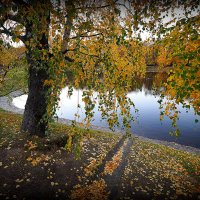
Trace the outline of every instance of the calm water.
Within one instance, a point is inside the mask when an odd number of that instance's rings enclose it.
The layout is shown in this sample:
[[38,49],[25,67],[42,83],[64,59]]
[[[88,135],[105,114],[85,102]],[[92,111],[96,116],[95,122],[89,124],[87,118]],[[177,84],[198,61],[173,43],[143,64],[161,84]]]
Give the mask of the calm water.
[[[137,85],[137,90],[136,88],[131,92],[128,95],[134,103],[137,109],[139,110],[137,122],[132,124],[131,130],[134,134],[154,139],[164,140],[171,141],[182,144],[195,147],[200,148],[200,123],[194,123],[195,119],[198,119],[200,122],[200,117],[194,115],[193,109],[188,110],[188,113],[185,108],[184,110],[181,105],[177,105],[179,111],[181,112],[177,124],[181,132],[181,136],[177,137],[169,135],[169,131],[173,130],[171,127],[171,121],[165,116],[163,121],[160,121],[160,113],[158,99],[159,101],[159,94],[155,95],[152,89],[153,81],[155,77],[155,73],[149,73],[144,80],[140,80]],[[73,95],[69,98],[67,94],[68,89],[67,87],[62,90],[60,97],[59,108],[57,112],[58,117],[73,120],[75,119],[75,113],[80,115],[79,121],[83,120],[85,116],[84,113],[84,103],[81,101],[82,97],[82,90],[74,90]],[[107,127],[107,122],[101,119],[101,114],[98,110],[98,103],[93,111],[95,111],[94,120],[92,124],[100,126]],[[27,97],[27,95],[23,95],[14,99],[13,100],[14,105],[20,108],[24,108]],[[135,115],[134,109],[132,111],[133,115]],[[78,103],[81,108],[77,108]]]

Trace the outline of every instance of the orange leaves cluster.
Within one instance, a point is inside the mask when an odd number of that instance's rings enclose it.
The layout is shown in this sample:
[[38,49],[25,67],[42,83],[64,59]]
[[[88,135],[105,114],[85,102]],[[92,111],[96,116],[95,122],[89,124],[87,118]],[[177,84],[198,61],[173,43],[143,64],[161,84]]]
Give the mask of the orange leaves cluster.
[[32,141],[28,141],[27,144],[26,144],[23,146],[29,149],[27,150],[32,150],[37,148],[37,144],[33,143]]
[[30,155],[27,159],[27,161],[28,161],[33,165],[31,166],[36,166],[40,163],[45,161],[49,161],[50,159],[50,157],[46,155],[42,154],[39,156],[31,157]]
[[159,53],[157,57],[156,56],[156,61],[159,65],[160,67],[164,67],[169,65],[171,62],[171,58],[168,52],[167,53],[167,49],[162,46],[157,48],[160,50],[158,51]]
[[92,182],[91,184],[84,187],[82,187],[79,185],[74,188],[71,194],[70,198],[73,199],[85,200],[89,199],[98,200],[104,200],[108,199],[108,194],[106,190],[107,185],[103,179],[100,179],[100,180]]
[[[126,28],[121,24],[122,17],[116,11],[116,5],[112,2],[113,6],[108,9],[95,10],[95,5],[93,4],[94,9],[90,9],[85,13],[80,9],[74,10],[69,6],[63,7],[63,11],[70,12],[69,22],[65,22],[66,18],[61,11],[58,16],[56,12],[53,12],[51,18],[51,24],[49,37],[50,51],[53,56],[50,57],[48,61],[50,70],[49,79],[45,81],[43,85],[50,86],[51,90],[48,103],[49,107],[48,111],[48,115],[53,115],[55,112],[51,112],[51,108],[55,111],[60,90],[67,85],[67,79],[65,75],[68,71],[75,76],[73,81],[69,80],[70,84],[76,87],[84,87],[88,90],[96,91],[100,94],[104,94],[108,91],[112,93],[113,98],[101,100],[108,104],[106,106],[106,112],[112,110],[111,107],[115,109],[115,106],[107,106],[114,98],[114,96],[124,96],[130,89],[132,82],[134,76],[144,76],[146,68],[145,60],[143,55],[144,51],[141,44],[134,39],[132,37]],[[65,63],[65,55],[75,61],[71,63],[67,61]],[[128,100],[122,107],[127,109],[130,106]],[[66,52],[64,56],[60,53],[64,48]],[[66,31],[69,31],[69,35],[65,36]],[[87,3],[84,0],[79,5]],[[86,101],[86,106],[92,103]],[[91,114],[92,108],[89,114],[87,114],[87,118]],[[126,111],[122,113],[126,116]],[[57,23],[58,19],[61,24]]]
[[44,86],[51,86],[53,84],[53,80],[45,80],[44,82]]
[[[76,54],[72,55],[74,59],[74,63],[71,64],[72,69],[76,72],[75,81],[75,87],[81,87],[85,86],[87,92],[91,90],[98,92],[98,96],[101,100],[101,105],[106,105],[99,108],[104,116],[107,116],[107,113],[112,113],[108,117],[108,122],[110,126],[111,126],[117,122],[117,117],[114,113],[116,111],[117,107],[121,107],[123,111],[122,113],[123,116],[128,116],[129,112],[124,111],[129,109],[130,105],[127,99],[123,101],[116,102],[116,100],[123,99],[120,97],[125,97],[132,85],[133,78],[137,76],[144,76],[146,69],[146,65],[145,60],[143,54],[145,50],[140,43],[131,38],[127,39],[121,39],[116,36],[109,38],[105,39],[101,39],[93,38],[89,40],[83,40],[80,42],[80,46],[79,50]],[[92,105],[93,101],[88,99],[92,99],[92,95],[87,95],[87,99],[85,96],[83,99],[86,106]],[[114,35],[116,30],[109,34]],[[90,113],[93,112],[91,108]],[[126,120],[130,122],[130,119]]]
[[112,175],[112,174],[114,171],[115,170],[116,170],[119,165],[122,158],[123,152],[123,150],[124,146],[128,143],[126,142],[128,141],[124,142],[123,146],[121,147],[113,157],[112,160],[107,162],[104,169],[104,174],[107,175],[107,174]]
[[20,65],[21,68],[22,63],[18,63],[20,64],[17,63],[21,61],[17,58],[20,56],[24,53],[25,49],[25,48],[22,47],[18,48],[11,47],[9,48],[5,47],[2,45],[0,45],[0,67],[1,65],[0,73],[0,83],[4,83],[7,73],[7,72],[11,71],[14,67]]
[[[165,85],[165,89],[162,94],[167,95],[169,101],[174,100],[176,104],[181,103],[187,107],[193,106],[195,113],[199,114],[200,110],[199,103],[200,105],[199,81],[200,75],[199,62],[199,58],[198,60],[199,54],[198,49],[200,44],[200,40],[199,35],[195,33],[199,26],[199,22],[200,22],[198,18],[196,18],[194,23],[190,25],[190,21],[189,21],[183,25],[175,27],[174,30],[167,34],[157,46],[159,54],[157,57],[157,61],[158,65],[162,68],[170,64],[170,69],[168,72],[169,76]],[[169,107],[166,107],[167,110]]]
[[94,173],[93,172],[95,169],[98,163],[96,159],[94,158],[92,158],[89,164],[89,166],[88,164],[84,170],[85,174],[85,176],[90,176]]

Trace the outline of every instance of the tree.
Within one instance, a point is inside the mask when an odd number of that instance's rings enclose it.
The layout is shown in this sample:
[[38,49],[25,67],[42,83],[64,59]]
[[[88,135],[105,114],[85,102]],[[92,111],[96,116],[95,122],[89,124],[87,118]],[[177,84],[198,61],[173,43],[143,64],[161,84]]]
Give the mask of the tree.
[[[171,68],[169,68],[168,73],[169,75],[165,84],[165,89],[162,96],[167,96],[167,101],[162,106],[164,109],[164,114],[168,116],[173,121],[172,125],[176,128],[176,123],[178,116],[178,112],[176,104],[181,103],[184,107],[189,108],[192,106],[194,108],[195,114],[200,115],[200,94],[199,92],[200,88],[200,84],[199,80],[200,76],[199,57],[199,30],[200,20],[199,16],[195,16],[188,19],[183,19],[177,22],[173,30],[167,33],[164,39],[159,42],[159,54],[157,58],[158,64],[162,66],[167,63],[171,63]],[[178,128],[176,131],[179,134]]]
[[0,33],[8,35],[15,41],[22,41],[26,48],[26,56],[29,67],[29,77],[28,88],[29,92],[24,114],[22,125],[22,130],[35,135],[44,136],[48,126],[49,117],[54,116],[60,90],[65,84],[67,71],[71,71],[75,76],[75,86],[78,87],[84,85],[87,89],[84,93],[83,99],[86,104],[86,125],[89,125],[93,114],[94,105],[97,98],[92,96],[92,91],[96,89],[99,93],[100,105],[99,109],[102,111],[102,116],[107,118],[111,127],[118,122],[118,117],[115,110],[120,109],[123,119],[124,124],[127,128],[132,117],[130,113],[130,107],[135,105],[125,96],[131,86],[132,78],[137,75],[143,76],[145,72],[145,68],[144,49],[138,37],[133,35],[143,30],[149,30],[156,34],[156,30],[162,25],[161,16],[171,8],[183,5],[186,13],[192,9],[195,9],[199,1],[184,2],[170,2],[166,0],[158,3],[155,1],[122,1],[118,0],[92,1],[87,0],[77,1],[68,0],[64,1],[55,1],[45,0],[38,2],[33,0],[23,1],[10,0],[1,2]]
[[23,47],[19,47],[17,48],[3,44],[1,45],[0,46],[0,96],[4,96],[9,94],[11,91],[15,91],[20,89],[24,91],[27,87],[27,63],[25,57],[25,48]]
[[5,80],[5,78],[8,72],[16,66],[16,63],[22,55],[24,51],[24,48],[20,48],[6,47],[4,45],[0,45],[0,84],[2,84]]

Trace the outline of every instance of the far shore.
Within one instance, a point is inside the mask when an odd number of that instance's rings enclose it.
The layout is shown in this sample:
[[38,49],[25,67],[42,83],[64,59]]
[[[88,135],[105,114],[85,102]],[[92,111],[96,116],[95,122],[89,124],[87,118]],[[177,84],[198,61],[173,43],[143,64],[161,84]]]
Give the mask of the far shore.
[[[133,137],[135,137],[145,141],[157,144],[163,145],[179,150],[184,151],[195,154],[200,155],[200,149],[193,147],[180,144],[174,142],[162,141],[164,140],[151,139],[146,137],[140,136],[136,134],[132,133]],[[3,110],[23,115],[24,111],[24,109],[16,108],[12,102],[12,99],[16,97],[20,96],[24,94],[24,92],[20,90],[18,90],[13,92],[12,92],[6,96],[0,97],[0,108],[4,109]],[[111,132],[111,131],[109,128],[97,126],[92,125],[91,128],[91,129],[100,131]],[[61,118],[59,118],[55,120],[59,123],[60,123],[68,125],[71,125],[72,121],[67,119]],[[120,130],[114,130],[116,131],[112,133],[124,133]]]

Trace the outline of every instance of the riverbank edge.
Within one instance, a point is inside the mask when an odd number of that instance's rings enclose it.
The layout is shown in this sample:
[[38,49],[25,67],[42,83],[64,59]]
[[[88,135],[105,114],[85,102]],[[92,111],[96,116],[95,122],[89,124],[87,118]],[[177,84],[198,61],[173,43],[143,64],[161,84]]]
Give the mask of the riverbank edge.
[[[151,139],[146,137],[140,136],[134,133],[133,132],[133,137],[140,139],[140,140],[152,143],[166,146],[172,148],[182,151],[184,151],[198,155],[200,155],[200,149],[193,147],[180,144],[174,142],[162,141],[164,140]],[[12,102],[13,98],[20,96],[24,94],[24,92],[20,90],[18,90],[13,92],[12,92],[5,96],[0,97],[0,108],[4,109],[3,110],[18,114],[23,115],[24,111],[24,109],[16,108]],[[96,126],[92,125],[90,128],[93,130],[108,132],[111,132],[111,130],[105,127]],[[57,122],[62,124],[71,125],[72,123],[72,121],[67,119],[61,118],[57,118],[56,121]],[[112,133],[119,133],[123,134],[124,133],[120,130],[114,130],[116,131]]]

